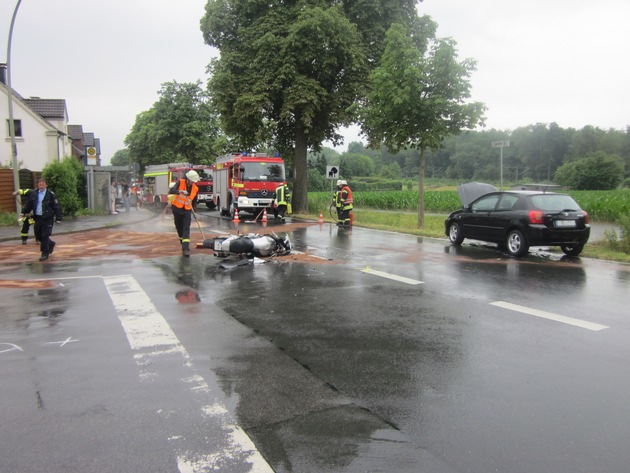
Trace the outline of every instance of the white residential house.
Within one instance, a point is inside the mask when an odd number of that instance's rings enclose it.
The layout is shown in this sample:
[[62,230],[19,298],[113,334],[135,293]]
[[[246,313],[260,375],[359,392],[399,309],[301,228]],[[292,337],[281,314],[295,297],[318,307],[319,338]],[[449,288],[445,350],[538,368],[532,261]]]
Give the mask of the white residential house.
[[[59,161],[68,156],[77,155],[77,149],[73,150],[73,141],[68,132],[68,115],[65,99],[22,98],[14,89],[12,95],[13,113],[15,128],[18,168],[39,172],[50,162]],[[6,83],[6,65],[0,63],[0,166],[12,166],[11,144],[9,129],[8,90]]]

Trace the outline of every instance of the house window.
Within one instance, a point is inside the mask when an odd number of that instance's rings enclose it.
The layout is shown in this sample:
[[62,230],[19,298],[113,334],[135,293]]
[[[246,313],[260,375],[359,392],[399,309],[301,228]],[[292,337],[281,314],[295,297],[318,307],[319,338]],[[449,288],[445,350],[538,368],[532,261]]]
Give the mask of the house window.
[[[22,133],[21,120],[17,119],[14,119],[14,123],[15,135],[17,137],[22,137]],[[6,120],[7,126],[7,136],[10,137],[10,128],[9,119]]]

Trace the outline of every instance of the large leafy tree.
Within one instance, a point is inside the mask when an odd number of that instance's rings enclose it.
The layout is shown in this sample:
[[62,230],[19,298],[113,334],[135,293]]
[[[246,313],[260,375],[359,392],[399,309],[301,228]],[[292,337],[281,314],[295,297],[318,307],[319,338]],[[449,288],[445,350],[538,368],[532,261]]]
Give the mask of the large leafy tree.
[[114,153],[110,159],[110,164],[113,166],[128,166],[131,164],[130,157],[129,158],[130,153],[128,148],[125,148],[118,150]]
[[295,175],[293,198],[295,211],[305,211],[307,207],[307,151],[309,147],[317,149],[324,140],[339,141],[340,137],[335,131],[339,126],[350,124],[353,118],[351,107],[360,95],[365,64],[360,35],[338,6],[326,6],[324,2],[271,2],[210,0],[201,26],[206,42],[220,49],[221,56],[211,64],[212,77],[209,83],[209,89],[220,113],[225,130],[231,136],[238,137],[239,144],[247,149],[258,149],[262,146],[274,145],[290,160],[289,156],[294,149],[293,164]]
[[468,102],[471,89],[469,78],[476,65],[473,60],[458,62],[455,42],[451,39],[435,38],[436,24],[426,15],[412,31],[401,24],[393,24],[387,32],[383,56],[380,64],[370,75],[370,90],[367,97],[367,102],[362,112],[362,128],[371,146],[377,147],[384,143],[390,150],[415,149],[419,154],[419,186],[418,227],[424,227],[424,195],[425,149],[439,149],[445,137],[458,133],[464,129],[471,129],[481,123],[485,106],[479,102]]
[[225,148],[225,139],[219,127],[217,115],[214,111],[207,94],[202,88],[200,82],[188,83],[169,82],[163,84],[159,94],[159,98],[150,109],[139,114],[130,132],[125,139],[131,161],[139,164],[144,169],[147,165],[174,162],[186,162],[196,164],[208,164],[214,162],[215,156]]
[[364,96],[367,74],[382,46],[382,35],[393,19],[401,22],[415,17],[415,0],[349,0],[340,2],[329,0],[271,0],[263,3],[258,0],[209,0],[201,26],[206,43],[219,49],[220,57],[211,63],[209,88],[227,134],[236,138],[240,147],[257,149],[273,144],[293,165],[295,176],[293,194],[294,209],[299,212],[307,210],[307,149],[318,150],[325,139],[338,144],[342,138],[337,131],[339,127],[351,124],[355,119],[356,108]]

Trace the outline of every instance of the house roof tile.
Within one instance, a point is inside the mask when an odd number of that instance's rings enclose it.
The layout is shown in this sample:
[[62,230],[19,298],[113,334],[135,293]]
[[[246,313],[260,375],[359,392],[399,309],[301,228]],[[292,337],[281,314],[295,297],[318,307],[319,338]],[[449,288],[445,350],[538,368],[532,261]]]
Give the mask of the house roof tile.
[[31,97],[31,98],[22,99],[28,106],[45,119],[63,119],[67,117],[66,103],[64,99],[44,99]]
[[74,140],[83,140],[83,130],[82,125],[73,125],[69,124],[67,125],[68,135]]

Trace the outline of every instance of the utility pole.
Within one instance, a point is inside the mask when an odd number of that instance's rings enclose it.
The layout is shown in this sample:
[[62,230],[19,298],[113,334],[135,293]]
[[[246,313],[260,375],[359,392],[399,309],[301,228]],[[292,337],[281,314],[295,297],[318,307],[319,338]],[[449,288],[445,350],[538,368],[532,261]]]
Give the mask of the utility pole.
[[[11,145],[11,153],[15,190],[19,191],[20,187],[18,163],[17,158],[17,149],[15,135],[15,126],[13,112],[13,108],[11,74],[11,51],[12,35],[15,21],[21,0],[18,0],[14,10],[10,26],[8,39],[7,52],[7,75],[8,97],[9,125],[9,130]],[[17,222],[19,226],[19,216],[21,208],[21,201],[19,193],[16,196],[16,206]]]

